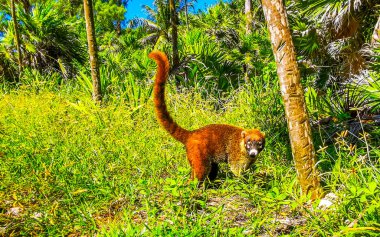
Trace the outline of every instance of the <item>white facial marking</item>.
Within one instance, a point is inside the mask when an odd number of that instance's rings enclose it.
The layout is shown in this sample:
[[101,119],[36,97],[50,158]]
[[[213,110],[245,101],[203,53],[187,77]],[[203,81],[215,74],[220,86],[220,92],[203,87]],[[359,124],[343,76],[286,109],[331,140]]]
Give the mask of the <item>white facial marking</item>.
[[254,149],[250,149],[252,150],[249,150],[249,156],[256,156],[258,154],[258,150]]

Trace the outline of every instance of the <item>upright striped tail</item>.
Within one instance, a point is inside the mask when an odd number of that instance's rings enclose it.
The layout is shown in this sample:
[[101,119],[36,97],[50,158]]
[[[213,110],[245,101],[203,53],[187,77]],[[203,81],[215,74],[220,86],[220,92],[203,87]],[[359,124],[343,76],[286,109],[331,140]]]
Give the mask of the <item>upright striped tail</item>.
[[163,52],[157,51],[153,51],[149,54],[149,58],[154,59],[157,65],[157,69],[155,77],[154,90],[153,92],[154,96],[155,112],[159,122],[169,133],[173,137],[177,140],[184,144],[191,132],[181,127],[173,120],[168,111],[165,101],[165,85],[168,78],[169,70],[169,62],[167,56]]

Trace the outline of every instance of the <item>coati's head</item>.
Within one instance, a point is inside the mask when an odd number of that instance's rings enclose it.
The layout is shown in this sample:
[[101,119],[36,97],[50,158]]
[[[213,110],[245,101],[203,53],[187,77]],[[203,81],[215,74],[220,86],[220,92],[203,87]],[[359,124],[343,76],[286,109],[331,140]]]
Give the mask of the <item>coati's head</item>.
[[249,157],[254,158],[264,149],[265,143],[265,135],[258,130],[256,129],[252,129],[250,130],[246,130],[242,131],[241,135],[243,140],[244,140],[244,145],[246,150]]

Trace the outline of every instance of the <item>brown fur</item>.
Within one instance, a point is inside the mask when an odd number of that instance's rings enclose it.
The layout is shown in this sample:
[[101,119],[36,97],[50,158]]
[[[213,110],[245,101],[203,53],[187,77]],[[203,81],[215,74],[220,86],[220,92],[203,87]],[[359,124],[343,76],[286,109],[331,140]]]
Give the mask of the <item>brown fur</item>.
[[193,131],[189,131],[179,126],[172,118],[167,110],[165,99],[165,84],[168,77],[169,67],[169,63],[165,54],[159,51],[154,51],[149,54],[149,57],[156,61],[157,65],[156,77],[154,87],[154,97],[155,111],[159,122],[174,138],[185,145],[188,159],[192,169],[191,179],[197,178],[200,182],[204,180],[208,177],[211,180],[215,179],[218,171],[218,163],[223,162],[228,162],[233,173],[238,176],[245,170],[249,168],[255,161],[259,152],[264,148],[265,136],[259,130],[255,129],[245,130],[241,128],[225,124],[212,124]]

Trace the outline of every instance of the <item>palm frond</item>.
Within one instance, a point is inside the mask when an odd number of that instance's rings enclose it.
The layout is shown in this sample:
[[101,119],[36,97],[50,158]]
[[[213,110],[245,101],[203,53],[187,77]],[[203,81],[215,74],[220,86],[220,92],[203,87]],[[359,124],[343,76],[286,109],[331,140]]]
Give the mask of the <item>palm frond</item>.
[[141,39],[140,40],[141,44],[145,45],[147,44],[151,44],[155,45],[159,37],[159,34],[158,34],[154,32],[155,33],[152,33],[148,35]]
[[148,14],[148,18],[153,19],[155,19],[157,15],[157,12],[149,6],[147,5],[142,5],[143,10]]

